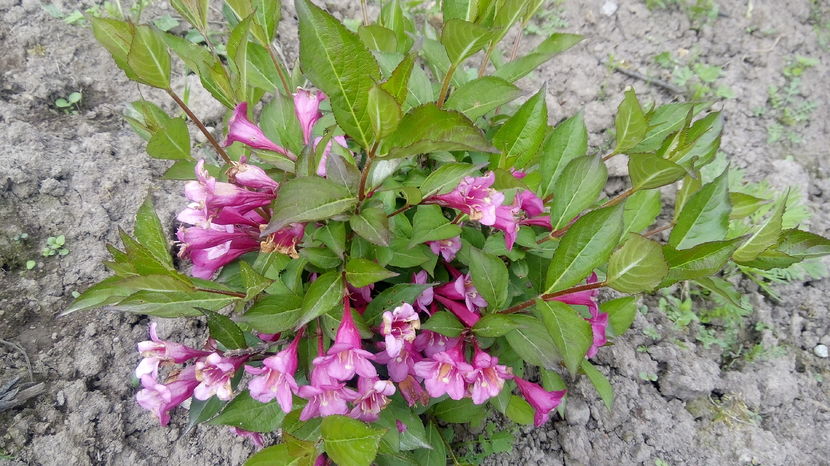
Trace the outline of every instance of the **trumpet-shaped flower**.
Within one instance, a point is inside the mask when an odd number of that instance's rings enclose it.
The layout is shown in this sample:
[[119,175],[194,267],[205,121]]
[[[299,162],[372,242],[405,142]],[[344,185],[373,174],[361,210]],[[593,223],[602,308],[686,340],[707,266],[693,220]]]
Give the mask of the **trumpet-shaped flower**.
[[[426,289],[416,298],[415,305],[420,311],[429,313],[429,307],[432,303],[434,298],[434,291],[432,287]],[[428,276],[426,271],[421,270],[413,275],[413,283],[418,284],[424,284],[428,283]]]
[[336,335],[334,343],[329,349],[326,356],[319,356],[313,360],[315,368],[323,371],[333,379],[342,381],[349,380],[357,374],[363,377],[377,377],[377,371],[370,361],[372,357],[371,353],[362,349],[361,338],[352,318],[350,306],[345,304],[341,322]]
[[460,275],[453,281],[440,286],[435,289],[436,294],[455,301],[463,301],[467,309],[471,312],[477,312],[480,307],[485,307],[489,304],[479,293],[473,283],[469,274]]
[[336,381],[318,367],[312,369],[311,384],[299,387],[297,395],[309,401],[301,413],[299,419],[304,421],[317,417],[323,417],[333,415],[344,415],[350,412],[346,403],[357,399],[361,396],[353,390],[346,387],[344,383]]
[[195,358],[206,356],[211,353],[204,351],[200,351],[178,343],[159,339],[157,333],[157,322],[152,322],[149,327],[150,341],[143,341],[138,343],[138,350],[143,358],[136,369],[135,374],[137,378],[141,379],[146,375],[152,375],[153,380],[158,378],[158,367],[160,362],[168,361],[180,364]]
[[244,160],[234,165],[229,172],[229,178],[236,184],[248,188],[269,191],[274,193],[279,189],[279,184],[274,180],[261,168],[255,165],[248,164]]
[[522,395],[535,411],[534,420],[534,426],[539,427],[549,420],[550,412],[557,408],[566,393],[566,390],[556,391],[548,391],[536,384],[515,376],[513,378],[520,390]]
[[152,412],[159,420],[161,425],[166,426],[171,418],[169,412],[193,395],[194,390],[199,383],[195,376],[195,369],[192,365],[182,371],[170,382],[166,384],[160,384],[153,375],[146,374],[141,377],[142,389],[136,394],[136,400],[141,407]]
[[435,241],[429,241],[426,243],[434,254],[442,256],[445,261],[452,262],[456,256],[462,245],[460,237],[455,237],[447,239]]
[[493,225],[496,220],[496,210],[504,201],[504,194],[491,188],[495,180],[495,175],[492,171],[481,177],[465,177],[454,190],[446,194],[432,196],[427,199],[427,203],[433,203],[456,209],[468,214],[471,220],[477,221],[483,225]]
[[320,103],[326,99],[326,95],[320,91],[314,92],[299,88],[293,95],[295,115],[300,124],[303,135],[304,143],[308,144],[311,139],[312,130],[315,123],[323,116],[319,109]]
[[387,311],[383,313],[380,329],[380,334],[385,337],[385,349],[388,355],[393,358],[397,356],[401,351],[405,343],[414,341],[416,336],[416,332],[420,327],[420,320],[418,314],[409,303],[404,303],[391,311]]
[[240,142],[252,148],[271,151],[282,154],[295,161],[296,156],[267,138],[261,129],[247,118],[247,102],[242,102],[237,105],[229,122],[228,134],[223,146],[227,147],[234,142]]
[[299,257],[296,247],[302,240],[305,232],[306,224],[300,223],[293,223],[288,226],[283,228],[268,236],[265,241],[260,244],[260,250],[263,252],[278,252],[289,256],[295,259]]
[[473,370],[465,374],[465,378],[468,383],[468,391],[474,404],[482,404],[490,398],[497,396],[503,388],[505,380],[512,377],[512,371],[508,367],[498,364],[498,358],[492,356],[483,351],[476,345],[473,360]]
[[391,401],[388,397],[393,395],[396,390],[391,381],[371,378],[364,378],[362,377],[358,379],[358,390],[360,397],[354,401],[354,406],[349,415],[354,418],[366,422],[373,422],[378,420],[380,411],[386,407]]
[[264,448],[264,441],[263,437],[261,433],[248,431],[237,427],[230,427],[231,431],[238,436],[245,438],[249,438],[255,446],[259,449]]
[[414,372],[424,379],[425,388],[431,397],[438,398],[446,393],[451,399],[460,400],[465,396],[465,375],[474,368],[466,362],[463,353],[462,345],[457,345],[450,350],[434,354],[431,359],[417,362],[414,367]]
[[292,408],[292,393],[297,393],[298,387],[294,377],[298,364],[298,357],[297,348],[303,333],[299,333],[289,346],[273,356],[268,357],[263,360],[263,366],[259,368],[246,365],[245,371],[256,376],[247,384],[252,398],[263,403],[276,399],[284,412],[289,413]]
[[413,345],[413,347],[416,351],[421,352],[428,358],[433,356],[434,354],[447,351],[455,347],[460,342],[460,338],[456,337],[450,337],[434,332],[428,330],[424,330],[417,335]]
[[496,220],[492,227],[501,230],[505,233],[505,244],[507,249],[511,251],[517,237],[520,225],[528,225],[541,226],[548,229],[552,229],[549,216],[543,216],[544,208],[543,200],[527,189],[517,193],[512,204],[499,206],[496,211]]
[[203,360],[197,361],[195,365],[195,377],[200,382],[194,390],[193,395],[200,400],[206,400],[215,395],[221,400],[229,400],[232,396],[231,379],[234,375],[236,371],[248,358],[248,356],[229,358],[223,356],[217,353],[212,353]]
[[[390,379],[395,382],[399,382],[405,379],[408,375],[412,373],[414,365],[417,361],[423,359],[415,349],[412,343],[405,342],[402,346],[397,355],[393,357],[389,355],[387,351],[382,351],[374,356],[374,360],[380,364],[386,364]],[[378,345],[387,350],[385,342]]]

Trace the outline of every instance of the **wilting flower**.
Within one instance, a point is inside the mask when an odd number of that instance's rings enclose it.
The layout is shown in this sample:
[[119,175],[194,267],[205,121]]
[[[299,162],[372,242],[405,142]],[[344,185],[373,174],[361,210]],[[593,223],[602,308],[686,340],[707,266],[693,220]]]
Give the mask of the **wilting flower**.
[[491,188],[495,180],[495,175],[492,171],[484,176],[480,177],[465,177],[454,190],[446,194],[432,196],[425,201],[456,209],[468,214],[471,220],[477,221],[484,225],[493,225],[496,220],[496,208],[504,202],[504,194]]
[[437,398],[446,393],[454,400],[461,400],[465,395],[465,384],[464,375],[473,369],[471,365],[466,362],[463,353],[462,345],[457,345],[450,350],[434,354],[431,359],[417,362],[414,367],[414,371],[418,376],[423,377],[426,390],[432,398]]
[[152,412],[159,420],[162,426],[166,426],[171,418],[169,412],[193,395],[194,390],[199,383],[195,376],[195,368],[191,366],[186,368],[181,372],[170,382],[166,384],[160,384],[152,375],[145,375],[141,377],[143,389],[137,393],[136,400],[141,407]]
[[283,412],[288,413],[292,410],[292,393],[297,393],[298,387],[294,377],[298,364],[297,348],[303,332],[299,332],[290,345],[275,355],[263,359],[263,367],[257,368],[246,365],[245,371],[256,376],[248,384],[249,391],[252,398],[265,404],[276,398]]
[[429,402],[429,396],[417,380],[411,375],[409,375],[398,383],[398,388],[410,407],[420,404],[426,406]]
[[[395,382],[399,382],[406,378],[412,371],[415,363],[423,359],[415,349],[412,343],[405,342],[402,346],[397,355],[392,358],[387,351],[382,351],[376,354],[374,359],[377,363],[386,365],[391,380]],[[386,349],[386,343],[380,343],[379,346]]]
[[230,427],[231,431],[235,434],[241,437],[245,438],[249,438],[256,447],[260,449],[264,447],[264,440],[261,433],[256,432],[252,432],[235,427]]
[[416,330],[420,328],[420,320],[418,314],[409,303],[404,303],[391,311],[387,311],[383,313],[380,329],[380,334],[385,337],[385,349],[388,355],[393,358],[399,354],[405,342],[413,342],[416,336]]
[[464,301],[467,309],[471,312],[477,312],[480,307],[485,307],[489,304],[479,293],[475,286],[473,285],[472,280],[469,274],[460,275],[453,281],[440,286],[435,289],[436,294],[455,301]]
[[295,161],[296,156],[267,138],[261,129],[247,118],[247,102],[242,102],[237,105],[229,122],[228,134],[223,146],[227,147],[234,142],[239,142],[255,149],[268,150],[282,154]]
[[305,421],[315,417],[323,417],[333,415],[344,415],[348,413],[347,402],[357,400],[360,395],[353,390],[346,387],[344,383],[335,381],[317,366],[312,372],[310,385],[299,387],[298,395],[309,401],[301,413],[299,419]]
[[424,330],[417,335],[413,345],[414,349],[419,352],[423,352],[426,357],[430,357],[437,353],[447,351],[459,344],[460,338],[456,337],[450,337],[434,332],[428,330]]
[[393,395],[396,391],[394,386],[389,380],[381,380],[362,377],[358,379],[358,390],[360,397],[354,401],[354,407],[348,416],[367,422],[375,422],[379,417],[380,411],[386,407],[391,401],[388,397]]
[[305,232],[306,224],[302,223],[293,223],[288,226],[281,229],[268,236],[260,245],[261,252],[278,252],[289,256],[295,259],[299,257],[296,247],[302,240]]
[[434,254],[442,256],[446,262],[452,262],[456,256],[457,252],[461,249],[462,246],[460,237],[455,237],[453,238],[435,241],[429,241],[426,243]]
[[[432,287],[429,287],[422,292],[416,299],[415,304],[418,309],[423,312],[428,312],[429,307],[432,303],[434,298],[434,291]],[[428,283],[428,276],[426,271],[421,270],[413,275],[413,283],[418,284],[424,284]]]
[[535,409],[534,424],[537,428],[544,424],[548,420],[551,411],[555,409],[560,403],[566,392],[565,390],[557,391],[547,391],[537,384],[530,382],[515,376],[513,377],[526,401]]
[[498,364],[498,358],[492,356],[484,352],[476,345],[473,360],[473,370],[464,374],[468,384],[468,390],[474,404],[482,404],[490,398],[497,396],[503,388],[505,380],[512,377],[512,372],[508,367]]
[[158,367],[160,362],[168,361],[180,364],[195,358],[205,356],[211,353],[197,350],[178,343],[159,339],[157,335],[157,323],[152,322],[149,327],[150,341],[143,341],[138,343],[138,350],[143,358],[136,369],[135,372],[136,377],[140,379],[145,375],[151,375],[155,380],[158,376]]
[[237,369],[247,360],[248,356],[229,358],[223,356],[217,353],[212,353],[203,360],[197,361],[195,365],[195,377],[200,382],[192,394],[199,400],[206,400],[215,395],[221,400],[229,400],[232,396],[231,379],[234,375]]
[[372,357],[371,353],[362,349],[361,338],[352,318],[350,306],[345,305],[342,319],[337,332],[334,343],[329,349],[326,356],[319,356],[313,360],[314,366],[324,372],[333,379],[342,381],[351,379],[357,374],[363,377],[377,377],[376,370],[370,361]]
[[311,138],[312,129],[317,120],[323,116],[319,109],[320,103],[326,99],[326,95],[320,91],[314,92],[299,88],[293,95],[295,115],[300,124],[303,133],[304,143],[308,144]]

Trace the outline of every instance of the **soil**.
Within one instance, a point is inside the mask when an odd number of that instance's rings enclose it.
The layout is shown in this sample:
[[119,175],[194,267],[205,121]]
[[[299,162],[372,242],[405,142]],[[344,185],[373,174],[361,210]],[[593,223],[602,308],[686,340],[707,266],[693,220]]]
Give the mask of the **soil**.
[[[146,338],[148,318],[98,311],[57,318],[76,292],[105,277],[106,243],[116,243],[117,226],[128,229],[141,199],[151,191],[164,222],[173,230],[175,210],[183,205],[180,182],[158,181],[168,163],[148,158],[143,143],[119,116],[126,103],[142,97],[165,103],[160,93],[130,84],[87,30],[51,18],[36,0],[0,0],[0,140],[5,148],[0,159],[0,339],[21,345],[31,362],[31,378],[46,384],[45,394],[0,414],[0,453],[12,457],[0,464],[72,465],[101,464],[241,464],[253,450],[249,442],[222,428],[205,426],[187,431],[185,411],[178,410],[170,427],[163,428],[134,402],[135,385],[130,376],[138,360],[134,344]],[[772,300],[749,281],[739,283],[756,310],[749,318],[751,342],[784,349],[770,357],[724,366],[717,345],[707,350],[658,311],[654,299],[644,299],[648,311],[637,316],[633,330],[600,352],[596,364],[612,383],[617,397],[609,412],[585,380],[571,388],[565,419],[558,418],[539,429],[521,428],[512,451],[488,458],[488,464],[765,464],[829,464],[830,362],[813,354],[816,344],[830,344],[830,319],[826,297],[830,280],[821,279],[778,286],[781,301]],[[652,58],[663,51],[700,53],[699,61],[724,68],[720,83],[731,88],[736,97],[720,102],[727,120],[721,148],[752,182],[766,179],[776,187],[796,186],[814,214],[808,227],[825,236],[830,228],[830,207],[823,196],[830,191],[830,106],[830,55],[817,34],[810,8],[822,1],[719,1],[721,16],[699,27],[677,8],[649,11],[641,0],[566,2],[567,31],[586,34],[586,40],[520,83],[531,92],[547,81],[552,123],[582,110],[591,133],[591,146],[598,152],[608,145],[615,107],[623,89],[633,85],[643,101],[668,102],[678,97],[663,89],[610,70],[604,63],[613,58],[640,72],[660,76]],[[797,127],[800,143],[767,144],[767,128],[775,116],[754,111],[767,106],[767,87],[786,83],[781,70],[797,55],[820,60],[801,77],[802,95],[818,104],[807,122]],[[0,345],[0,386],[17,376],[30,379],[26,355],[4,343]],[[193,321],[160,321],[160,336],[188,341],[206,333],[201,323]],[[224,112],[194,85],[191,103],[208,125],[220,126]],[[294,8],[287,1],[280,30],[287,57],[296,57]],[[49,236],[66,235],[67,256],[42,257],[40,251]],[[83,91],[83,99],[74,113],[61,112],[53,102],[75,91]],[[329,7],[343,16],[357,17],[357,9],[330,2]],[[87,2],[55,1],[65,11],[87,6]],[[655,340],[642,332],[652,326],[662,336]],[[541,39],[531,36],[521,49],[527,51]],[[657,375],[657,381],[642,380],[641,373]],[[37,267],[27,271],[26,261],[37,260]],[[619,161],[611,173],[624,174]]]

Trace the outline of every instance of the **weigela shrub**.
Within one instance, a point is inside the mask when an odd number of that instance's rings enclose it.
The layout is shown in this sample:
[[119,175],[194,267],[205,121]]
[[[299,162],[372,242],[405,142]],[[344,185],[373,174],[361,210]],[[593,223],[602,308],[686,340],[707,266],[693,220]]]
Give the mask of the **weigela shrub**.
[[[729,283],[715,276],[728,261],[760,269],[780,268],[830,252],[830,241],[787,223],[785,194],[774,202],[728,191],[728,168],[712,176],[701,170],[716,158],[724,121],[708,102],[678,103],[643,108],[632,90],[626,92],[617,110],[614,148],[606,155],[588,153],[586,125],[579,114],[550,127],[544,87],[518,105],[518,80],[582,39],[578,35],[554,33],[525,56],[516,56],[518,40],[501,45],[509,30],[523,28],[543,2],[536,0],[445,0],[442,27],[411,16],[397,0],[384,1],[379,18],[350,29],[308,0],[296,0],[299,29],[299,63],[288,67],[274,43],[281,8],[273,0],[227,0],[222,6],[227,28],[208,23],[208,0],[170,0],[170,4],[199,33],[197,42],[123,19],[95,18],[92,32],[131,80],[166,91],[184,113],[172,116],[146,99],[131,103],[125,115],[152,157],[174,161],[163,177],[185,180],[174,249],[148,198],[138,211],[133,237],[121,231],[122,249],[110,247],[112,276],[84,292],[67,311],[102,307],[160,317],[206,319],[210,336],[196,349],[160,337],[151,323],[148,340],[139,343],[137,402],[165,425],[189,400],[189,422],[226,425],[263,447],[262,433],[280,431],[280,442],[255,454],[250,464],[380,463],[446,464],[448,451],[443,424],[478,422],[495,411],[518,423],[544,425],[567,398],[566,384],[585,374],[610,408],[613,398],[609,381],[589,362],[609,341],[627,331],[636,314],[635,295],[689,280],[728,298],[735,295]],[[214,137],[171,86],[172,53],[181,72],[196,74],[204,88],[229,110],[222,137]],[[628,157],[629,187],[609,199],[603,193],[609,175],[604,162],[614,156]],[[662,214],[661,188],[677,184],[672,213]],[[192,145],[191,129],[202,131],[208,145]],[[612,289],[616,298],[597,302],[600,288]]]

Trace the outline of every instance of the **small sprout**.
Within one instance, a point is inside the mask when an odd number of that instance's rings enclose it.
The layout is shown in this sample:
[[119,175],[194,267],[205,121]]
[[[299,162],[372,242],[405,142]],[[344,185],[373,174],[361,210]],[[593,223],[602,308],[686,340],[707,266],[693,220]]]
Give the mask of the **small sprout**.
[[649,337],[655,340],[657,340],[661,338],[661,336],[657,329],[653,327],[648,327],[643,330],[644,334]]
[[37,266],[37,262],[33,260],[28,260],[25,265],[27,270],[31,270],[35,268]]
[[80,297],[81,293],[75,290],[74,289],[71,293],[71,296],[76,299],[79,297]]
[[658,376],[656,374],[650,373],[643,371],[642,371],[638,374],[640,379],[647,381],[655,382],[658,380]]
[[62,109],[66,113],[77,113],[79,110],[79,104],[83,97],[82,93],[77,91],[71,93],[65,97],[57,98],[54,103],[55,107]]
[[55,255],[66,256],[70,251],[64,247],[65,243],[65,235],[59,235],[59,236],[47,238],[47,246],[41,250],[41,255],[44,257],[50,257]]

